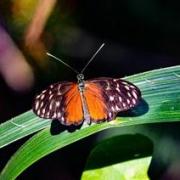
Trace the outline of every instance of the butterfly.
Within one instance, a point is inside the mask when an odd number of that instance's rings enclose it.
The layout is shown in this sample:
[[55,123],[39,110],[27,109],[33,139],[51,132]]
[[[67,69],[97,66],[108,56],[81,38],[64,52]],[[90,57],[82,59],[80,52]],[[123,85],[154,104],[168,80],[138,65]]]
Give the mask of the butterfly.
[[135,106],[139,103],[141,97],[141,93],[138,87],[131,83],[127,81],[118,78],[118,79],[107,77],[102,77],[89,80],[84,80],[83,72],[92,60],[104,45],[103,43],[101,46],[92,57],[80,73],[64,62],[58,58],[48,53],[47,54],[52,57],[60,61],[67,66],[77,73],[77,82],[60,82],[50,85],[47,89],[43,90],[40,94],[36,96],[33,105],[33,110],[36,115],[42,118],[49,119],[56,119],[60,121],[60,123],[67,126],[72,125],[79,125],[85,122],[91,125],[91,122],[98,123],[104,121],[109,121],[113,120],[116,116],[118,112],[129,110]]

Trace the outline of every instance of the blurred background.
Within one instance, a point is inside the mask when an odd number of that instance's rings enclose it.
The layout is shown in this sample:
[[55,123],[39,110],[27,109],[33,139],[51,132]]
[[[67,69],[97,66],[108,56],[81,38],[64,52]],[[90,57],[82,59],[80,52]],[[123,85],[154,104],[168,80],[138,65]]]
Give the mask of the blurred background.
[[[91,78],[103,76],[121,77],[145,71],[179,64],[180,52],[180,20],[179,1],[146,0],[127,0],[118,1],[98,0],[39,0],[35,1],[29,0],[18,0],[10,1],[4,0],[0,2],[0,109],[0,123],[4,122],[9,119],[30,109],[32,104],[33,97],[50,84],[55,82],[67,80],[71,81],[76,79],[76,75],[69,69],[51,58],[47,57],[46,52],[49,52],[63,60],[78,70],[81,70],[86,63],[103,42],[107,44],[105,46],[89,66],[85,72],[85,78]],[[82,170],[91,146],[91,141],[93,136],[81,141],[47,157],[37,163],[20,176],[20,179],[46,178],[51,177],[51,179],[78,179]],[[4,166],[8,159],[27,138],[26,138],[0,150],[1,157],[0,170]],[[77,152],[76,148],[80,146],[83,148],[79,150],[80,159],[76,156],[72,158],[73,151]],[[67,160],[65,164],[60,163],[63,155],[66,158],[70,156],[72,160]],[[49,171],[47,176],[47,172],[48,164],[52,167]]]

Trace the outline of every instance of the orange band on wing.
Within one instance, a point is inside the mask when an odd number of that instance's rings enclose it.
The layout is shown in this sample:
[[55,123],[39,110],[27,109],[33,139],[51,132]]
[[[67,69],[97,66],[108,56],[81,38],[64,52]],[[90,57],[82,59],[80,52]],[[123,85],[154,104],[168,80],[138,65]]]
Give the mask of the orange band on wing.
[[107,113],[106,106],[104,102],[104,98],[102,96],[101,89],[100,87],[93,83],[89,83],[87,84],[85,89],[84,94],[87,104],[90,116],[92,120],[92,121],[96,122],[101,121],[107,119]]
[[80,124],[83,120],[83,112],[81,99],[80,94],[78,88],[77,84],[76,86],[75,84],[71,89],[66,95],[66,111],[65,109],[66,115],[66,124]]

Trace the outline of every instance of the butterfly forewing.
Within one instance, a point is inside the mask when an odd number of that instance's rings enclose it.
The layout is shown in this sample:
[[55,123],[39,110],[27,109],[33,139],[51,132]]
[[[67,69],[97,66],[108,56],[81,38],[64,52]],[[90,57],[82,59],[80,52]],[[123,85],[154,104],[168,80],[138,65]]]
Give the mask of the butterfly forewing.
[[[53,119],[58,119],[63,124],[68,124],[72,123],[76,124],[76,122],[71,122],[69,123],[67,119],[67,116],[72,113],[73,115],[73,110],[71,106],[70,106],[74,100],[78,95],[78,90],[75,90],[77,85],[75,83],[67,82],[61,82],[59,83],[53,84],[49,86],[46,90],[42,91],[40,94],[35,97],[35,100],[33,106],[33,110],[38,116],[42,118]],[[78,111],[80,117],[82,113],[81,107],[81,103],[78,104],[80,110],[75,109],[76,113]],[[76,120],[79,122],[82,121],[83,117],[80,118]],[[70,107],[72,109],[70,109],[66,107]],[[71,110],[72,112],[70,113],[69,111]]]
[[140,99],[141,95],[140,90],[136,86],[129,82],[121,79],[105,78],[98,78],[91,80],[85,82],[88,83],[93,83],[97,85],[101,88],[101,92],[103,99],[103,100],[106,105],[107,120],[111,120],[115,118],[116,114],[121,111],[125,111],[135,106],[136,106]]

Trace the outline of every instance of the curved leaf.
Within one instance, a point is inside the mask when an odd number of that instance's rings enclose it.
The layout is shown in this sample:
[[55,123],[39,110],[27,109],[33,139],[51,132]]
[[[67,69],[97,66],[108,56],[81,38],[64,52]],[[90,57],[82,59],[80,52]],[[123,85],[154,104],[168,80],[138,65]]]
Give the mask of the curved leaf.
[[[12,179],[16,178],[19,174],[37,160],[54,151],[90,135],[108,128],[117,127],[128,126],[132,125],[150,123],[167,122],[180,121],[180,66],[173,66],[175,67],[166,68],[147,72],[124,78],[134,83],[141,89],[144,101],[135,109],[128,116],[118,117],[115,120],[108,123],[94,124],[88,127],[85,125],[79,130],[72,133],[65,131],[55,136],[50,133],[50,123],[45,124],[39,125],[38,123],[43,120],[39,118],[31,119],[31,123],[34,123],[33,126],[29,125],[29,131],[25,130],[28,132],[35,127],[39,126],[38,130],[44,127],[48,126],[47,128],[35,135],[22,146],[14,155],[9,161],[6,166],[3,170],[0,176],[1,179]],[[20,134],[19,136],[9,141],[9,143],[25,136],[25,134]],[[12,132],[11,136],[16,132]],[[14,121],[17,119],[15,117]],[[4,126],[2,125],[2,130]],[[28,122],[28,118],[26,122]],[[12,129],[14,130],[14,126]]]

